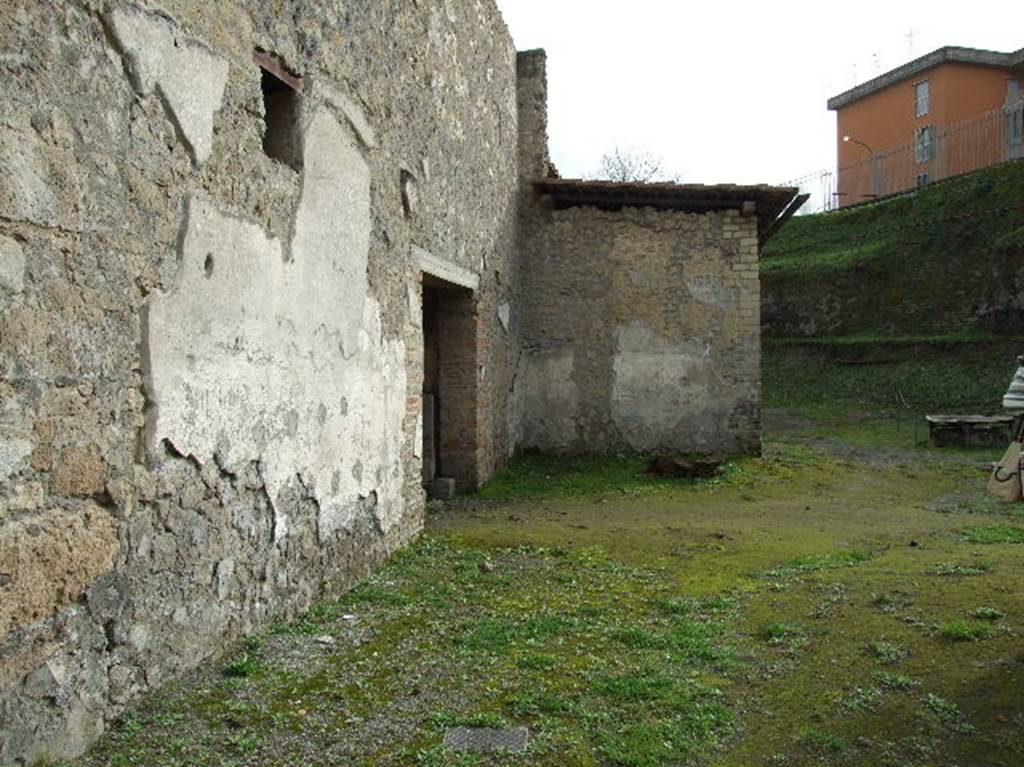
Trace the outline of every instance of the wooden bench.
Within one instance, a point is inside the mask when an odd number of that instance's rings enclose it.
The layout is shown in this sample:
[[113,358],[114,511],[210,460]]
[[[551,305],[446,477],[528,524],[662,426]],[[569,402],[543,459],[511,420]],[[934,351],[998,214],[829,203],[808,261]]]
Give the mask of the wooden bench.
[[929,442],[934,447],[954,446],[959,447],[1005,447],[1014,437],[1014,429],[1015,417],[1011,415],[995,416],[963,415],[926,415],[929,428]]

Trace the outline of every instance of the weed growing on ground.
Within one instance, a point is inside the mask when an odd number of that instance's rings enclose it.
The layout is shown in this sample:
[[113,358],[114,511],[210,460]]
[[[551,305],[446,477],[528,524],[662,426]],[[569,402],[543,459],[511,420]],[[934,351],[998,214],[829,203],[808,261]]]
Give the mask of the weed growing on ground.
[[942,624],[938,627],[939,636],[950,641],[978,641],[990,637],[993,630],[991,626],[985,623],[958,618]]
[[881,592],[872,594],[871,601],[872,605],[882,611],[888,613],[892,613],[899,609],[904,608],[909,605],[909,600],[906,594],[898,592]]
[[829,617],[835,607],[845,601],[846,597],[846,586],[842,583],[832,583],[819,589],[824,592],[825,596],[815,607],[811,613],[811,617],[820,619]]
[[981,606],[967,613],[978,620],[993,621],[993,622],[1005,617],[1005,613],[993,607]]
[[538,716],[542,714],[559,714],[569,712],[574,704],[568,699],[554,694],[543,692],[526,692],[514,694],[508,698],[507,703],[513,714],[518,717],[529,716]]
[[765,572],[766,576],[773,579],[799,576],[805,574],[851,567],[866,561],[872,558],[872,554],[868,551],[857,549],[843,551],[826,554],[805,556],[790,560],[779,567]]
[[849,750],[849,742],[839,735],[816,728],[810,728],[803,731],[799,737],[800,744],[807,748],[818,751],[842,754]]
[[974,727],[968,722],[958,706],[954,703],[933,693],[928,693],[924,699],[924,714],[929,718],[955,733],[962,734],[968,734],[974,731]]
[[226,664],[223,670],[224,676],[240,678],[251,677],[263,670],[263,648],[262,639],[257,636],[250,636],[243,640],[240,652]]
[[885,640],[879,640],[868,645],[869,652],[881,662],[887,664],[893,664],[901,661],[908,657],[910,651],[905,646],[899,643]]
[[508,720],[501,715],[489,712],[479,712],[466,715],[462,715],[451,711],[439,711],[429,716],[428,720],[437,726],[446,728],[458,726],[503,728],[509,726]]
[[883,593],[874,594],[872,600],[872,604],[881,609],[888,610],[895,607],[896,601],[892,595],[883,592]]
[[558,661],[554,656],[538,653],[531,653],[517,660],[517,666],[522,669],[526,670],[549,671],[557,666]]
[[481,764],[481,756],[471,752],[454,752],[441,745],[418,751],[415,755],[415,762],[418,767],[476,767]]
[[839,703],[844,710],[851,712],[860,712],[865,713],[873,711],[880,705],[882,694],[880,689],[873,687],[856,687],[849,693],[843,696],[839,699]]
[[656,599],[651,603],[662,612],[668,615],[688,615],[694,610],[695,606],[693,601],[676,597],[664,597]]
[[937,565],[932,572],[936,575],[943,576],[959,577],[983,575],[991,572],[992,568],[991,564],[982,562],[969,565],[954,563],[941,563]]
[[910,676],[902,674],[897,674],[885,671],[879,671],[874,674],[874,680],[882,687],[888,690],[906,692],[919,686],[919,682]]
[[790,651],[794,651],[807,644],[807,629],[800,624],[789,622],[774,622],[764,625],[759,632],[759,637],[770,645],[777,646],[784,646]]

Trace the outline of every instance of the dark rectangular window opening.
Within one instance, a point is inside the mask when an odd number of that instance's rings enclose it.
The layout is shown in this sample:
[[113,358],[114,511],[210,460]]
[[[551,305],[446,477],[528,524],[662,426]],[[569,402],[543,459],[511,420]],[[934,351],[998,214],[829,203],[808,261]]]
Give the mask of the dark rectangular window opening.
[[425,274],[423,278],[423,346],[424,350],[423,407],[423,483],[430,496],[444,498],[453,481],[456,492],[471,492],[478,487],[480,457],[478,448],[476,304],[473,292]]
[[301,109],[301,79],[287,72],[278,62],[268,55],[259,52],[253,57],[260,68],[264,110],[264,126],[263,149],[268,156],[285,164],[297,171],[302,170]]
[[915,144],[915,159],[918,164],[934,160],[936,155],[935,142],[935,135],[933,126],[930,125],[919,128],[916,133]]

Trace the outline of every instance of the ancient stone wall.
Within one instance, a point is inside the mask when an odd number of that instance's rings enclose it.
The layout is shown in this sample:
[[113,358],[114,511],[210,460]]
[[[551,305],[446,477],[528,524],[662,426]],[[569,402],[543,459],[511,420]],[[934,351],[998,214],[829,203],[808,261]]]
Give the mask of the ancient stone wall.
[[586,206],[557,210],[534,208],[534,232],[524,265],[523,352],[516,387],[523,399],[522,446],[564,452],[657,451],[759,451],[760,373],[758,251],[757,220],[734,211],[698,214],[626,207],[613,213]]
[[508,323],[519,316],[515,247],[518,155],[515,51],[492,1],[405,2],[139,0],[9,0],[0,16],[0,398],[0,765],[80,752],[123,705],[275,617],[295,614],[321,595],[337,592],[421,530],[423,505],[419,459],[422,344],[418,250],[474,276],[481,478],[502,462],[513,447],[504,403],[511,387],[517,346]]

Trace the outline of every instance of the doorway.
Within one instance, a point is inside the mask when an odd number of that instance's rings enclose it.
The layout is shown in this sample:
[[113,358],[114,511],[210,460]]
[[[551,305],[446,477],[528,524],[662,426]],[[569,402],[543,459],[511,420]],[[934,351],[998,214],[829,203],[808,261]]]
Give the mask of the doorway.
[[423,484],[432,498],[448,499],[455,493],[475,490],[479,481],[478,455],[477,339],[475,299],[472,291],[424,273],[422,303],[423,310],[424,372],[422,396],[423,438]]

